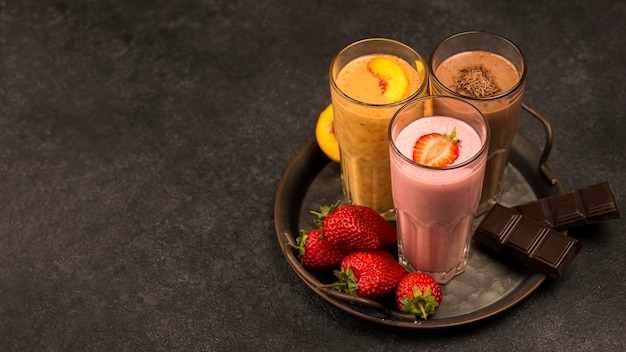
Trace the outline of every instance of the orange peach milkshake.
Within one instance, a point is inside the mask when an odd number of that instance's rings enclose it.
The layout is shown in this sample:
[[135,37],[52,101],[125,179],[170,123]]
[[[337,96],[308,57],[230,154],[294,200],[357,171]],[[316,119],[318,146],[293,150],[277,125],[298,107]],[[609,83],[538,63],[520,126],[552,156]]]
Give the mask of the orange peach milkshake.
[[386,39],[370,39],[355,43],[343,50],[333,61],[330,72],[331,95],[334,114],[335,132],[339,145],[344,194],[349,203],[362,205],[370,207],[382,214],[393,211],[389,161],[388,136],[388,126],[392,116],[402,105],[412,98],[427,94],[428,75],[424,61],[418,53],[401,43]]

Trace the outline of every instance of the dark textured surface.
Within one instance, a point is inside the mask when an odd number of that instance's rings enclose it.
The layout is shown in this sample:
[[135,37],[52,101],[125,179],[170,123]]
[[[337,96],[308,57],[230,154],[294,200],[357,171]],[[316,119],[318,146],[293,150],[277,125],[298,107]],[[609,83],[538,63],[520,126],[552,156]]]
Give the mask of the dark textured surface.
[[[477,29],[497,32],[516,42],[527,55],[529,70],[525,101],[543,112],[552,122],[556,139],[550,159],[567,191],[607,180],[613,188],[619,205],[626,205],[626,160],[620,144],[626,130],[624,97],[626,4],[622,1],[330,1],[98,1],[28,0],[0,2],[0,351],[118,351],[375,350],[379,351],[438,350],[493,350],[614,351],[626,349],[625,221],[616,220],[571,231],[584,245],[563,279],[546,283],[521,304],[489,320],[461,328],[436,331],[403,331],[364,321],[329,306],[300,281],[284,259],[277,243],[273,221],[274,196],[283,171],[296,152],[313,136],[316,117],[329,101],[327,70],[332,56],[351,41],[379,35],[404,41],[428,57],[436,43],[455,32]],[[521,133],[542,144],[542,130],[527,118],[519,124]]]

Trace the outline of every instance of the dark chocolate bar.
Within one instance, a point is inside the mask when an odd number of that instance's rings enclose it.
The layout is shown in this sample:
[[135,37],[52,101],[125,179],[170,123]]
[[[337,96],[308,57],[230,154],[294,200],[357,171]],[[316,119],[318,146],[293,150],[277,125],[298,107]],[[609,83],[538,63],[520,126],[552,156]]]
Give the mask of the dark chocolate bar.
[[581,248],[581,243],[575,239],[548,227],[543,226],[513,210],[496,203],[479,225],[474,234],[474,240],[498,252],[519,262],[536,271],[544,274],[554,279],[560,278]]
[[608,182],[604,182],[566,193],[540,199],[536,201],[513,207],[515,211],[534,220],[544,226],[550,227],[556,230],[564,230],[601,221],[620,218],[620,213],[614,195]]

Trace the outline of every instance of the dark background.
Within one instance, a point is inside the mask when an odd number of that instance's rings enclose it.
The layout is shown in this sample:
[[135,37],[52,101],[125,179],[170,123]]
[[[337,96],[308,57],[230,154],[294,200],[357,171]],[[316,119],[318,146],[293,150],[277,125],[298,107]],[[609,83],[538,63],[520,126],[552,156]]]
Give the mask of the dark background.
[[[626,130],[624,97],[626,4],[622,1],[299,1],[209,0],[199,1],[91,1],[27,0],[0,2],[0,350],[17,351],[265,351],[300,350],[451,351],[488,350],[617,351],[626,348],[625,264],[626,228],[622,219],[578,229],[574,233],[585,244],[565,276],[557,282],[546,282],[526,300],[491,319],[459,328],[438,330],[401,330],[361,320],[326,303],[299,279],[281,254],[273,222],[274,197],[282,174],[291,159],[313,136],[317,117],[330,100],[327,73],[332,56],[349,43],[367,37],[388,37],[403,41],[428,57],[436,44],[449,35],[466,30],[485,30],[501,34],[518,44],[525,53],[529,68],[525,101],[543,112],[553,124],[555,139],[550,159],[566,191],[609,180],[620,205],[626,205],[625,160],[622,139]],[[520,123],[519,132],[541,144],[542,130],[528,119]]]

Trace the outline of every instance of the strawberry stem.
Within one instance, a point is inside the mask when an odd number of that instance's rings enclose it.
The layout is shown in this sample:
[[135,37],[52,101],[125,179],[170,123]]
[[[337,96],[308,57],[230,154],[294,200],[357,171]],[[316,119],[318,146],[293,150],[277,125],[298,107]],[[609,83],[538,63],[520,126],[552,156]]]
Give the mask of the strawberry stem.
[[331,205],[322,205],[319,212],[314,211],[310,211],[313,215],[317,216],[313,220],[314,224],[319,228],[321,232],[320,239],[324,239],[325,237],[324,231],[323,227],[324,219],[334,212],[341,204],[341,200],[338,200],[337,202]]
[[413,295],[412,297],[401,297],[400,300],[403,305],[402,308],[403,312],[419,316],[423,319],[427,319],[428,316],[434,314],[439,304],[431,293],[431,289],[427,287],[423,294],[422,293],[418,286],[414,286]]
[[358,295],[358,286],[356,278],[351,268],[347,267],[344,271],[334,270],[334,274],[339,279],[335,283],[329,284],[319,285],[318,288],[331,288],[341,292],[347,293],[353,295]]
[[450,134],[449,135],[444,133],[442,137],[460,146],[461,142],[461,140],[457,139],[455,139],[456,135],[456,127],[454,127],[452,133]]
[[302,263],[302,258],[305,254],[305,244],[308,237],[308,233],[305,229],[301,229],[301,234],[296,240],[296,244],[298,245],[294,247],[298,250],[298,257],[300,260],[301,265]]

